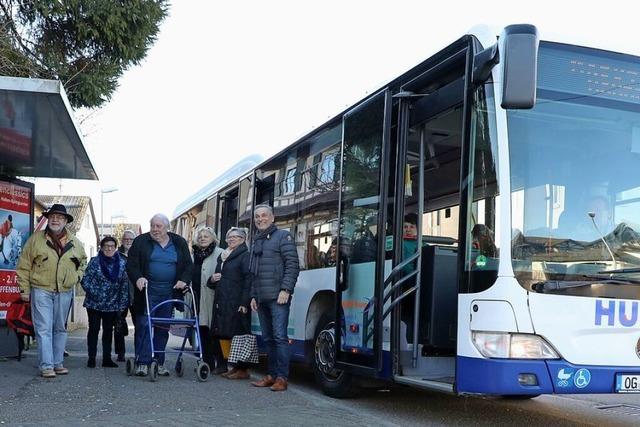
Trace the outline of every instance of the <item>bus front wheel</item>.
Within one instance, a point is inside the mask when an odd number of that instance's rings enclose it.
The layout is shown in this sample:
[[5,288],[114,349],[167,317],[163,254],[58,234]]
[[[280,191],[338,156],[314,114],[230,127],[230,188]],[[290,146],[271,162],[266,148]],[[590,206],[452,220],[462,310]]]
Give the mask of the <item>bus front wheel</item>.
[[315,379],[320,385],[324,394],[336,398],[343,398],[353,395],[353,378],[351,374],[335,368],[336,355],[335,336],[335,322],[332,315],[324,314],[320,320],[316,329],[314,339],[314,351],[313,368]]

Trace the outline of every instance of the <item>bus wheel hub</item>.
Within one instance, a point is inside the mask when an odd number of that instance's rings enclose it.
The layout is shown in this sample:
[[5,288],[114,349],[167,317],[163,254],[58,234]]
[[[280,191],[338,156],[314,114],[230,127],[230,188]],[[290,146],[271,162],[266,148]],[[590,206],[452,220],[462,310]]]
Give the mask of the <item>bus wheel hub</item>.
[[317,365],[319,369],[324,375],[335,376],[334,367],[335,369],[335,358],[336,354],[334,334],[333,330],[322,330],[319,334],[316,340],[315,347],[315,356]]

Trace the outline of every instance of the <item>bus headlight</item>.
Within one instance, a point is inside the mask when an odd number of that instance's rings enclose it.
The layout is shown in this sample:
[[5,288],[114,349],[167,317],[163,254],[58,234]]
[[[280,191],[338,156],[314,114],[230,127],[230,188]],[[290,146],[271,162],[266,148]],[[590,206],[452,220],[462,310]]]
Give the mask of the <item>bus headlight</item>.
[[541,337],[537,335],[529,334],[489,332],[472,332],[472,340],[475,346],[482,355],[488,358],[538,359],[555,359],[559,358],[558,353]]

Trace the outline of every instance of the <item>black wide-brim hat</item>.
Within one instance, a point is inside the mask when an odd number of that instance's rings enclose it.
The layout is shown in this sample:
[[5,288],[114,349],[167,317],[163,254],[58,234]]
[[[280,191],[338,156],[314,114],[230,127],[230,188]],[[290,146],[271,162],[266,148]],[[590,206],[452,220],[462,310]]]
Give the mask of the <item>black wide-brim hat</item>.
[[68,223],[72,223],[74,219],[72,215],[68,214],[65,206],[61,204],[54,204],[45,212],[42,215],[48,219],[49,215],[55,213],[63,215],[67,218]]

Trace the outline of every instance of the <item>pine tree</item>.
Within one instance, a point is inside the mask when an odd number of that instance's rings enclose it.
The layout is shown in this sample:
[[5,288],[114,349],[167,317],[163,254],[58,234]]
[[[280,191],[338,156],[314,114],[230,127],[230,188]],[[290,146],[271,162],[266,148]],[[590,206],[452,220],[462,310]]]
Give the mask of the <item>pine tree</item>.
[[118,79],[128,67],[139,64],[156,39],[160,24],[167,14],[169,0],[0,0],[0,75],[54,79],[62,81],[72,106],[93,108],[98,107],[110,99],[117,86]]

